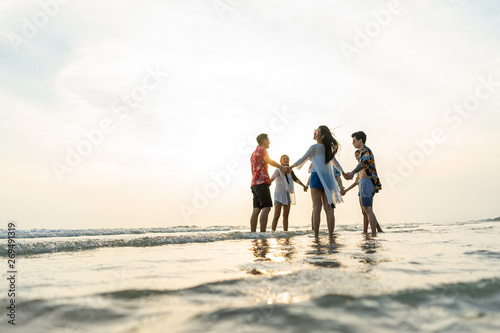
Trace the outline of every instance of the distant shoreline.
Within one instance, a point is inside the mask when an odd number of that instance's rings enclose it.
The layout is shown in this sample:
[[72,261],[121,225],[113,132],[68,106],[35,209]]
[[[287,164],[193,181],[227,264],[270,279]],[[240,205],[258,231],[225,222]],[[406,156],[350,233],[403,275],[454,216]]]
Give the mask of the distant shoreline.
[[485,222],[500,221],[500,217],[495,218],[483,219],[477,220],[473,220],[470,222]]

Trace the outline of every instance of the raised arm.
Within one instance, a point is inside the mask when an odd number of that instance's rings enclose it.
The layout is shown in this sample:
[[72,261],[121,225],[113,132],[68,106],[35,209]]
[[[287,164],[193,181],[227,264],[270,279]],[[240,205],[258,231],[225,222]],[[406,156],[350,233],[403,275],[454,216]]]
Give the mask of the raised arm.
[[265,162],[268,164],[279,169],[284,173],[288,173],[289,169],[289,167],[283,166],[271,159],[267,153],[265,159]]
[[313,146],[311,146],[304,155],[291,166],[291,168],[297,167],[299,169],[311,158],[313,149]]
[[342,171],[342,175],[348,180],[353,178],[354,175],[364,169],[367,162],[365,161],[361,161],[356,167],[353,171],[346,173]]
[[361,161],[352,172],[354,174],[359,172],[364,169],[364,168],[367,163],[368,162],[362,161]]

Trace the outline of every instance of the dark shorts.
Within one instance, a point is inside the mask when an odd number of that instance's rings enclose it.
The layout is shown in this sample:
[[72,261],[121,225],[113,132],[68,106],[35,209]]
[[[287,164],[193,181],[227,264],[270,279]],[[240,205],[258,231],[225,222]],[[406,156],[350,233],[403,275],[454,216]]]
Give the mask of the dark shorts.
[[324,190],[324,188],[316,171],[311,173],[310,187],[313,188],[320,190]]
[[259,208],[272,207],[273,205],[270,190],[270,184],[260,184],[251,187],[251,190],[253,194],[253,208]]
[[358,185],[359,189],[359,195],[361,199],[361,203],[363,207],[372,207],[373,205],[373,198],[375,194],[375,188],[370,178],[364,178],[359,181]]

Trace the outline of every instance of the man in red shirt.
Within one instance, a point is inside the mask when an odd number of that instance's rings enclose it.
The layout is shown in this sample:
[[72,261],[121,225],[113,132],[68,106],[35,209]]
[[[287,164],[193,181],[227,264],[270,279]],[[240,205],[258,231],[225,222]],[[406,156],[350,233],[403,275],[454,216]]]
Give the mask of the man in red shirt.
[[250,222],[251,232],[256,232],[257,222],[260,213],[260,232],[266,232],[268,217],[272,204],[271,194],[269,189],[271,182],[268,172],[268,164],[280,169],[284,173],[290,173],[290,168],[281,165],[270,158],[267,152],[270,142],[268,135],[263,133],[257,136],[258,146],[251,156],[252,179],[251,188],[253,195],[253,210]]

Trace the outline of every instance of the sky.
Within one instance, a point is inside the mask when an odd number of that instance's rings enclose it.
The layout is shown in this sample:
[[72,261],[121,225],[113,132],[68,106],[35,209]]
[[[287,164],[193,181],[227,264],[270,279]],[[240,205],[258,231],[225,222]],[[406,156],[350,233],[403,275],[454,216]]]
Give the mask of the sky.
[[[356,167],[350,133],[361,130],[367,133],[367,146],[372,149],[383,188],[374,199],[374,210],[381,224],[465,221],[499,216],[500,176],[495,170],[500,161],[498,147],[500,116],[500,8],[495,0],[465,1],[414,1],[180,0],[103,1],[87,0],[4,1],[0,5],[0,203],[0,222],[16,221],[19,229],[164,227],[184,225],[248,225],[252,207],[250,159],[258,133],[268,133],[271,143],[269,154],[274,161],[286,153],[294,163],[313,143],[313,130],[322,124],[331,128],[342,146],[338,158],[345,171]],[[355,189],[344,197],[345,202],[335,210],[337,225],[362,223]],[[291,208],[290,225],[308,225],[311,212],[310,193],[297,192],[297,205]],[[304,183],[308,181],[307,167],[295,172]]]

